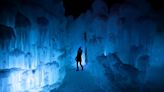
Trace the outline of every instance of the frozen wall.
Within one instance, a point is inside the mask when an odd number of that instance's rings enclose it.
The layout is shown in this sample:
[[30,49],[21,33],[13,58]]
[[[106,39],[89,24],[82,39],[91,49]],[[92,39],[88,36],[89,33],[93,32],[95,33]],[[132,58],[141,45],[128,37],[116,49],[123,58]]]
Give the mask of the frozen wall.
[[[39,2],[32,0],[26,1],[28,0],[22,1],[17,0],[13,1],[7,1],[1,5],[2,8],[0,12],[0,63],[0,91],[5,92],[31,91],[29,92],[48,91],[56,89],[66,91],[62,87],[67,79],[68,69],[75,69],[76,65],[75,58],[77,53],[77,49],[82,46],[84,52],[82,56],[84,68],[96,80],[94,85],[100,87],[101,91],[108,92],[125,92],[129,91],[138,92],[152,91],[153,92],[159,87],[159,92],[162,90],[161,86],[163,65],[164,64],[163,53],[163,30],[163,22],[162,18],[159,14],[152,12],[152,10],[149,3],[144,0],[125,0],[124,3],[113,5],[110,9],[103,0],[94,0],[94,1],[90,9],[80,15],[79,17],[75,18],[72,16],[65,17],[64,14],[65,10],[62,1],[58,0],[51,0],[47,1],[41,0]],[[73,78],[78,75],[76,75],[71,77]],[[72,80],[69,77],[68,80]]]

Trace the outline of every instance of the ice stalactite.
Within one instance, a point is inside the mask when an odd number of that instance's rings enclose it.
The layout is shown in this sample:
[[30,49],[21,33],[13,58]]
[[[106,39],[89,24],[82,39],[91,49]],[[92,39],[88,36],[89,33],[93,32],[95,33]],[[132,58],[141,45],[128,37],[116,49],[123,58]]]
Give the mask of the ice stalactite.
[[31,30],[30,28],[31,24],[30,19],[29,21],[28,17],[24,16],[21,12],[18,12],[15,17],[15,23],[16,37],[17,37],[16,42],[16,48],[21,49],[19,50],[25,51],[25,54],[28,50],[29,46],[29,41],[30,37],[29,34]]

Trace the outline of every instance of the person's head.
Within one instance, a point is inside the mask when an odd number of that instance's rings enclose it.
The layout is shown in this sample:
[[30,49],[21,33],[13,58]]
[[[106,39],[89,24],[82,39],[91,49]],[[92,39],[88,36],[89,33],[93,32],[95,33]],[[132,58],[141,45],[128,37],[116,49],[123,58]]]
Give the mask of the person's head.
[[80,49],[82,49],[81,45],[79,48]]

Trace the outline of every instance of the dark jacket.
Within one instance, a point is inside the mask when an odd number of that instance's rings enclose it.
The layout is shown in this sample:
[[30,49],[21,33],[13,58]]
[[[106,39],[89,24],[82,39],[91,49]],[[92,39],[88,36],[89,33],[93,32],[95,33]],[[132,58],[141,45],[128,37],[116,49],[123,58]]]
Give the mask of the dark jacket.
[[77,63],[78,62],[81,62],[83,60],[81,59],[82,53],[82,49],[80,48],[79,47],[78,52],[76,58]]

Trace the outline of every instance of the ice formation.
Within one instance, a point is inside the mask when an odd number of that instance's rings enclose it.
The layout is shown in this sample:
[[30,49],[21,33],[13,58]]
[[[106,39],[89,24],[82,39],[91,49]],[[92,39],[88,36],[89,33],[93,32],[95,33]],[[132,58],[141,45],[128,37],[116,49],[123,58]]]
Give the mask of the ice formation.
[[[75,92],[163,92],[164,90],[162,86],[164,82],[163,77],[164,77],[163,72],[164,59],[163,55],[164,49],[163,36],[163,24],[164,19],[162,15],[164,11],[160,11],[160,14],[154,13],[149,3],[145,0],[124,0],[109,7],[113,3],[107,3],[109,0],[94,0],[90,8],[80,14],[76,14],[76,17],[69,15],[69,13],[65,15],[66,10],[64,6],[64,0],[12,0],[14,1],[7,0],[3,2],[0,2],[0,75],[0,92]],[[75,58],[77,53],[77,49],[82,45],[83,52],[82,59],[82,63],[84,66],[84,71],[76,72],[76,63]]]

